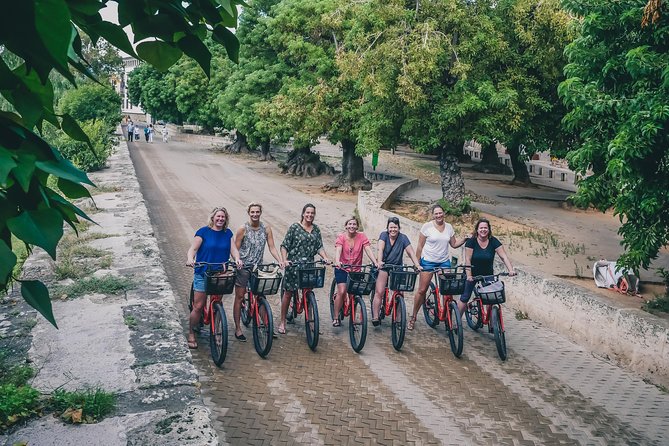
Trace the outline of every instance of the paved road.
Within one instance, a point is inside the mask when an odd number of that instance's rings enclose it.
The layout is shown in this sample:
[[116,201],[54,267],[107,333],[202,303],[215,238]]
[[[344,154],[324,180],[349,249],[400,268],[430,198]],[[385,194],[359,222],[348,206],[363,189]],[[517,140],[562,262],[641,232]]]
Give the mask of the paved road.
[[[420,318],[415,331],[408,334],[402,353],[392,350],[388,325],[370,329],[366,346],[359,356],[350,349],[346,325],[336,330],[325,324],[318,349],[314,354],[306,346],[302,322],[289,327],[289,333],[276,340],[268,360],[259,359],[251,342],[239,343],[231,336],[228,358],[220,370],[211,364],[204,337],[193,357],[201,376],[203,397],[214,413],[219,437],[228,444],[495,444],[668,444],[669,396],[529,320],[516,321],[510,309],[505,313],[510,360],[499,362],[491,335],[465,331],[465,353],[459,361],[451,354],[443,326],[430,330]],[[185,325],[185,298],[191,274],[184,265],[186,249],[195,229],[203,224],[209,209],[220,202],[229,208],[234,228],[243,222],[245,204],[253,199],[264,202],[267,221],[275,226],[279,241],[288,225],[297,219],[303,203],[314,201],[327,247],[331,247],[345,217],[352,212],[354,203],[306,195],[265,175],[248,169],[244,162],[203,149],[177,143],[130,143],[129,147],[172,285],[182,299],[179,305]],[[322,321],[329,319],[325,290],[317,293]],[[278,298],[272,299],[274,313],[278,315]],[[227,301],[226,312],[232,315],[231,301]]]

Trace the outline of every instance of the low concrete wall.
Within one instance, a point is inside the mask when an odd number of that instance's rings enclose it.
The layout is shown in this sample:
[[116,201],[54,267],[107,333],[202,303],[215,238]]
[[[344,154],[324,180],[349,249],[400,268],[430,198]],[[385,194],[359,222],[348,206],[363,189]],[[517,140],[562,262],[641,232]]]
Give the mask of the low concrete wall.
[[[669,322],[640,310],[618,307],[587,289],[526,266],[513,263],[519,276],[505,280],[507,287],[507,304],[526,313],[532,319],[601,355],[611,359],[657,384],[669,386]],[[358,211],[368,237],[375,238],[385,229],[387,219],[392,216],[400,217],[402,231],[415,243],[422,224],[411,221],[385,209],[397,195],[416,186],[417,180],[403,180],[375,182],[371,191],[358,192]],[[495,270],[504,270],[504,265],[498,264]]]

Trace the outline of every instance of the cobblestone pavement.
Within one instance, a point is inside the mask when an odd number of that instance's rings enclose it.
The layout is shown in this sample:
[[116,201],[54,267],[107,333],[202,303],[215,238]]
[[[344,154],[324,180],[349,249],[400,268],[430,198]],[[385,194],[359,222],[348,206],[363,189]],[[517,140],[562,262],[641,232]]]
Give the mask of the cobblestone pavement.
[[[420,317],[414,332],[409,332],[401,353],[392,348],[388,323],[377,328],[370,327],[363,353],[355,354],[350,347],[346,321],[338,330],[330,326],[325,289],[317,293],[323,333],[316,353],[306,347],[302,318],[275,341],[269,357],[263,361],[255,352],[249,330],[245,330],[250,342],[242,343],[233,339],[232,300],[225,301],[230,328],[229,354],[220,370],[209,359],[206,334],[192,357],[200,374],[204,399],[214,414],[215,426],[222,441],[229,444],[478,444],[490,445],[597,444],[669,444],[669,395],[529,320],[517,320],[511,307],[504,310],[509,360],[500,362],[492,335],[465,329],[465,348],[461,360],[451,354],[443,324],[431,330]],[[234,228],[243,222],[246,202],[259,199],[265,206],[266,220],[274,225],[278,244],[286,227],[298,217],[302,204],[314,201],[329,253],[346,214],[352,213],[354,203],[321,196],[307,196],[250,169],[237,159],[178,143],[149,145],[134,143],[130,149],[171,284],[178,294],[184,323],[191,272],[184,266],[186,249],[195,229],[202,225],[210,207],[222,203],[228,207]],[[270,298],[276,319],[279,313],[278,297]]]

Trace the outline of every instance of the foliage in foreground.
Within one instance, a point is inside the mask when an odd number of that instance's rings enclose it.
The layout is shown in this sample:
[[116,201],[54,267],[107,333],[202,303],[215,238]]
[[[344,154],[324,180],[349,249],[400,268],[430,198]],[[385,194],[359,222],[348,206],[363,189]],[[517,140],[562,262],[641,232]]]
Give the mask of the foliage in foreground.
[[[5,289],[14,277],[12,272],[18,260],[13,251],[12,234],[28,247],[40,246],[55,260],[57,246],[63,234],[63,223],[73,226],[80,219],[90,218],[68,200],[91,196],[84,185],[92,183],[85,173],[78,169],[40,135],[46,123],[59,129],[73,139],[91,145],[87,135],[71,115],[57,113],[54,107],[54,86],[51,79],[56,72],[72,84],[76,83],[75,73],[92,78],[80,32],[88,36],[94,46],[102,37],[113,46],[164,71],[185,54],[195,59],[208,76],[211,68],[211,54],[203,42],[207,35],[225,47],[229,58],[238,60],[239,42],[228,28],[236,26],[239,0],[199,0],[195,3],[176,0],[148,1],[140,8],[135,0],[116,0],[119,24],[104,21],[99,11],[111,2],[107,0],[54,0],[48,1],[27,0],[13,3],[0,17],[0,93],[9,104],[8,111],[0,111],[0,289]],[[22,297],[56,327],[47,288],[38,280],[22,280],[21,285]],[[131,26],[137,45],[133,48],[123,28]],[[57,191],[48,185],[49,177],[57,177]],[[15,66],[5,63],[9,59],[18,61]]]

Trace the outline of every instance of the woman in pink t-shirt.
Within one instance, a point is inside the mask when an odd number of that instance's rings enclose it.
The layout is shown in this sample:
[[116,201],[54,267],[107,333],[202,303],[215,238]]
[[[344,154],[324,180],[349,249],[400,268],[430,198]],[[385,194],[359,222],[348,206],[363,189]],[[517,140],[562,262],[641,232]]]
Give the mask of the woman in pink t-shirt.
[[333,322],[333,327],[338,327],[342,324],[338,317],[343,304],[343,299],[347,292],[347,279],[349,270],[355,271],[357,268],[342,268],[341,264],[354,265],[362,265],[363,255],[363,250],[375,266],[379,266],[367,237],[364,233],[358,232],[359,222],[356,217],[352,217],[345,221],[345,231],[337,237],[335,244],[336,249],[335,260],[335,280],[337,284],[337,291],[334,303],[334,314],[337,315]]

